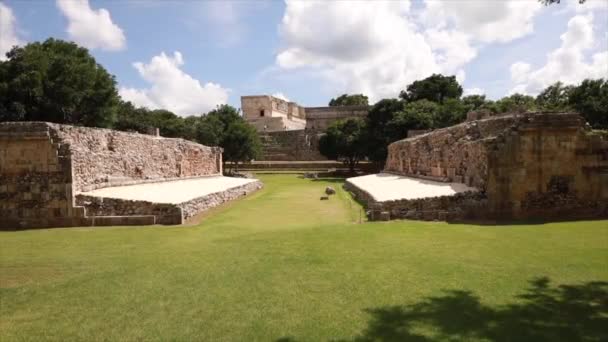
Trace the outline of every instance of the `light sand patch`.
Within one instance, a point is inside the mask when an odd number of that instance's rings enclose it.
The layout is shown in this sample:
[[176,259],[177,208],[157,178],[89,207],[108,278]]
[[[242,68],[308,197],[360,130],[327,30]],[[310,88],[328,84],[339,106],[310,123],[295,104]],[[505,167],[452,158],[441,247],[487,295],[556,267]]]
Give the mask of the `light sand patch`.
[[104,188],[82,193],[84,195],[120,199],[145,201],[157,203],[163,203],[178,204],[214,193],[223,191],[257,181],[256,179],[237,178],[220,176],[215,176],[171,181]]
[[447,183],[408,177],[385,173],[375,174],[350,178],[347,181],[370,194],[375,200],[380,202],[403,199],[416,199],[429,197],[448,196],[467,191],[479,191],[475,188],[469,187],[464,184],[458,183]]

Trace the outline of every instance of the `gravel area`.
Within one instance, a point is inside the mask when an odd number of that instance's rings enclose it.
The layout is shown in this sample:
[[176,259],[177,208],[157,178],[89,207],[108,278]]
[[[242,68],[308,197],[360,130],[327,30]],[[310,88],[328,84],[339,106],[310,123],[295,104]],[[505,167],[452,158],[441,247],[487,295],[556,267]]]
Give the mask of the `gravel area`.
[[380,202],[403,199],[415,199],[429,197],[447,196],[462,192],[471,191],[479,191],[475,188],[469,187],[464,184],[458,183],[446,183],[396,175],[385,173],[381,173],[357,177],[348,178],[347,181],[370,194],[375,200]]
[[159,203],[166,203],[177,204],[208,195],[212,193],[223,191],[249,183],[257,181],[256,179],[236,178],[220,176],[215,176],[162,182],[113,187],[104,188],[82,193],[82,194],[92,196],[131,200],[138,200]]

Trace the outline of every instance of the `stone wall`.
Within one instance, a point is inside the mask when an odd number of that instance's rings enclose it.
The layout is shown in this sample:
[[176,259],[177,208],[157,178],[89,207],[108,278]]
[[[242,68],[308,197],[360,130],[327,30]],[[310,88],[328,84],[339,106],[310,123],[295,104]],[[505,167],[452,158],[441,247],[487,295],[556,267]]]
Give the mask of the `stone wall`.
[[225,191],[213,193],[179,204],[157,203],[145,201],[140,201],[98,197],[85,195],[80,194],[76,196],[76,204],[86,208],[87,215],[96,217],[137,216],[143,217],[148,216],[154,218],[153,224],[182,224],[196,215],[201,212],[238,198],[245,196],[262,188],[262,182],[256,181],[244,185],[228,189]]
[[73,178],[69,145],[63,143],[59,140],[51,138],[48,124],[31,122],[26,124],[0,123],[0,228],[6,228],[26,226],[71,225],[84,221],[84,208],[74,208],[72,201],[73,195],[72,181]]
[[442,221],[461,221],[479,217],[479,213],[487,206],[487,200],[484,194],[476,192],[467,192],[461,193],[451,196],[443,196],[406,200],[398,200],[378,202],[368,193],[364,190],[347,181],[344,186],[345,189],[353,194],[355,198],[367,208],[370,220],[375,221],[382,221],[394,219],[407,219],[433,221],[437,220]]
[[221,149],[208,147],[179,139],[171,139],[109,130],[78,127],[40,122],[0,122],[0,218],[0,228],[90,225],[91,220],[86,217],[84,208],[73,203],[76,193],[104,187],[221,174]]
[[49,131],[52,138],[64,144],[69,146],[73,171],[73,185],[75,191],[89,191],[97,188],[136,183],[144,181],[157,181],[188,177],[194,177],[221,174],[221,149],[214,147],[209,147],[181,139],[160,137],[122,132],[113,130],[49,124]]
[[306,129],[309,130],[321,132],[325,131],[330,125],[337,121],[352,118],[365,118],[369,111],[369,106],[335,106],[331,107],[305,107],[306,117]]
[[603,135],[593,132],[587,128],[582,117],[576,114],[564,113],[528,113],[517,115],[503,116],[465,123],[391,144],[385,171],[411,176],[434,179],[440,181],[462,182],[479,189],[487,197],[487,205],[484,212],[488,217],[511,219],[547,219],[608,217],[608,139]]

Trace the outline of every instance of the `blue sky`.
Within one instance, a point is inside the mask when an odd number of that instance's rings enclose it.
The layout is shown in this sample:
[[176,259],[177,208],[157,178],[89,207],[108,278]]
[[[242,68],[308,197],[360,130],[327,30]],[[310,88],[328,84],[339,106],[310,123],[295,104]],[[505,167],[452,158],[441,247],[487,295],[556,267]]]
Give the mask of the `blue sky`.
[[543,7],[534,0],[501,1],[497,0],[356,2],[334,1],[314,3],[271,1],[88,1],[83,0],[27,1],[2,0],[0,8],[0,53],[13,43],[22,44],[52,37],[75,41],[88,48],[98,61],[116,77],[122,96],[140,105],[164,107],[183,115],[205,112],[223,101],[239,107],[241,95],[264,94],[280,94],[303,105],[324,105],[333,97],[346,92],[363,92],[375,100],[395,95],[413,81],[436,72],[457,75],[468,93],[483,93],[492,98],[498,98],[515,91],[533,94],[543,87],[558,80],[573,84],[586,77],[606,77],[608,73],[608,0],[590,0],[582,6],[573,1],[565,0],[559,5]]

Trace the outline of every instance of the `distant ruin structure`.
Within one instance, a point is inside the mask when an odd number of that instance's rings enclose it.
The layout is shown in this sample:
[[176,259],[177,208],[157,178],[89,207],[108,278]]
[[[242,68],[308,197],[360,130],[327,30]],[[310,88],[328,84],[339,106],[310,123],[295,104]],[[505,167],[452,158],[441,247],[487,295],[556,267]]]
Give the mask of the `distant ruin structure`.
[[333,123],[337,121],[352,118],[365,118],[369,110],[368,106],[303,107],[294,102],[290,102],[268,95],[258,95],[254,96],[241,96],[241,108],[244,118],[257,129],[261,136],[262,144],[262,155],[260,160],[288,161],[310,161],[327,159],[318,152],[318,137]]
[[[154,135],[121,132],[112,130],[70,126],[40,122],[0,122],[0,228],[11,229],[38,227],[108,225],[180,224],[202,211],[226,201],[242,196],[261,187],[259,182],[238,182],[210,192],[205,181],[220,177],[222,173],[222,148],[205,146],[181,139],[165,138]],[[167,182],[191,182],[200,188],[198,194],[193,187],[190,197],[152,196],[154,191],[140,186],[147,184],[161,185]],[[128,197],[97,196],[96,191],[137,185],[141,187],[132,191],[140,196]]]
[[485,219],[519,220],[538,219],[544,220],[600,218],[608,218],[608,133],[591,130],[580,115],[572,113],[526,113],[494,117],[472,121],[402,140],[389,145],[385,171],[389,175],[398,175],[401,180],[390,180],[396,183],[405,179],[424,183],[430,187],[450,183],[453,190],[459,184],[466,186],[466,191],[455,191],[449,196],[408,195],[385,201],[379,200],[371,187],[357,186],[358,178],[349,179],[347,185],[356,195],[367,203],[372,219],[397,219],[402,218],[438,220]]

